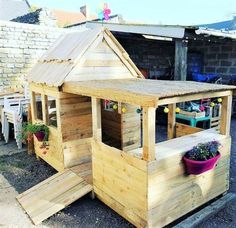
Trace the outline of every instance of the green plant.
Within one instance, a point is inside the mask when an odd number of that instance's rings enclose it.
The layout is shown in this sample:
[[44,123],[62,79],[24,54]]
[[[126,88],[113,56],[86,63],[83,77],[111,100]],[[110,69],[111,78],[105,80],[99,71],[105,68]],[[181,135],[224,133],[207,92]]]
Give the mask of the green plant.
[[40,132],[44,132],[45,136],[44,135],[44,140],[42,141],[47,141],[48,139],[49,134],[49,130],[48,126],[47,126],[43,124],[37,123],[33,124],[29,123],[24,123],[22,129],[22,134],[21,138],[24,140],[28,140],[27,141],[31,140],[33,134]]
[[218,150],[221,145],[219,142],[214,140],[206,143],[200,143],[187,152],[186,151],[185,157],[191,160],[202,161],[208,160],[214,157],[218,154]]

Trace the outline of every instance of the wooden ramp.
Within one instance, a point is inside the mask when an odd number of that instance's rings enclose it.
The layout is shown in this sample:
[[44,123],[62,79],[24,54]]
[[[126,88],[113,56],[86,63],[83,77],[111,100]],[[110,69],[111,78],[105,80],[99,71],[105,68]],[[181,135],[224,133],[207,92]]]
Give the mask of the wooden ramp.
[[64,208],[70,204],[83,196],[88,193],[93,189],[91,185],[87,183],[84,179],[71,170],[68,169],[58,173],[49,178],[28,190],[16,197],[21,205],[27,213],[35,225],[37,225],[43,221]]

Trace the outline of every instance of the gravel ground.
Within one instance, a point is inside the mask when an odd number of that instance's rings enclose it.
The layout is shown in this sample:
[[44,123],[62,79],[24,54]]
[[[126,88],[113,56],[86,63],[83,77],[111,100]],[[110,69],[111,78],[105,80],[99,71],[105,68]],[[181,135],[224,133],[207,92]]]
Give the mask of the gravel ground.
[[[86,196],[78,200],[62,211],[44,221],[42,224],[48,227],[112,227],[134,227],[120,216],[97,199],[91,200],[89,196]],[[5,143],[0,144],[0,172],[15,189],[19,193],[21,193],[45,179],[57,172],[43,161],[38,161],[34,156],[30,156],[23,150],[19,153],[13,153],[17,152],[14,141],[6,145]],[[228,205],[213,217],[208,219],[198,227],[204,228],[213,227],[236,227],[236,200]],[[232,135],[232,150],[230,188],[230,192],[236,192],[236,130],[232,130],[236,128],[236,121],[235,117],[232,121],[231,133]],[[158,137],[157,141],[161,141],[167,137],[163,133],[166,129],[161,126],[157,133]]]

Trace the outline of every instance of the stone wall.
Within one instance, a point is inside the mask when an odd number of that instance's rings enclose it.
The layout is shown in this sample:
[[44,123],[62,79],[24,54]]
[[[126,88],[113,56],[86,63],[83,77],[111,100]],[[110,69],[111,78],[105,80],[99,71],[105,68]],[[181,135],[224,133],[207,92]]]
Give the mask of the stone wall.
[[203,73],[211,73],[221,75],[225,82],[227,82],[228,81],[231,75],[236,75],[236,41],[223,40],[221,41],[216,42],[218,43],[213,42],[193,41],[189,43],[189,47],[188,51],[190,52],[194,52],[201,53],[203,57]]
[[148,71],[148,75],[150,78],[157,77],[166,73],[170,67],[174,66],[175,51],[175,47],[174,42],[153,40],[142,38],[133,38],[135,37],[127,38],[121,37],[118,35],[114,34],[115,36],[128,53],[132,59],[139,69],[144,69]]
[[55,28],[43,26],[35,25],[24,24],[13,22],[0,21],[0,91],[9,88],[14,88],[21,87],[24,83],[26,79],[26,75],[39,58],[53,43],[60,35],[66,31],[65,29]]

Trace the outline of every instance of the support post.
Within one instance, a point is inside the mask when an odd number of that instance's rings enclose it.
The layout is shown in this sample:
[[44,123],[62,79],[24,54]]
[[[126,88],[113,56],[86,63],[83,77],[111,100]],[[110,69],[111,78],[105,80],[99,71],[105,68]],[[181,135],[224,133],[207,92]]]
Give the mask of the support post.
[[220,123],[220,133],[224,135],[229,136],[230,134],[230,128],[231,116],[232,96],[232,92],[230,96],[226,96],[222,98],[221,116]]
[[100,141],[102,140],[102,136],[101,121],[101,100],[95,97],[92,97],[92,114],[93,130],[93,137],[96,141]]
[[175,65],[174,76],[174,80],[177,80],[186,81],[187,75],[187,52],[188,50],[187,43],[181,40],[176,40],[175,43]]
[[[29,155],[32,155],[34,152],[34,143],[33,138],[31,141],[30,139],[27,143],[27,150]],[[32,115],[31,106],[29,103],[28,107],[28,111],[27,120],[28,123],[32,123]]]
[[41,95],[42,99],[42,105],[43,119],[44,124],[48,124],[48,107],[47,96],[43,94]]
[[175,114],[176,104],[169,104],[168,106],[169,110],[168,117],[168,139],[172,139],[176,137],[176,118]]
[[156,159],[155,154],[155,133],[156,109],[151,107],[143,107],[143,159],[147,161],[152,161]]
[[36,119],[36,103],[35,92],[31,91],[30,92],[30,96],[31,100],[30,98],[31,106],[31,112],[32,122],[33,124]]

